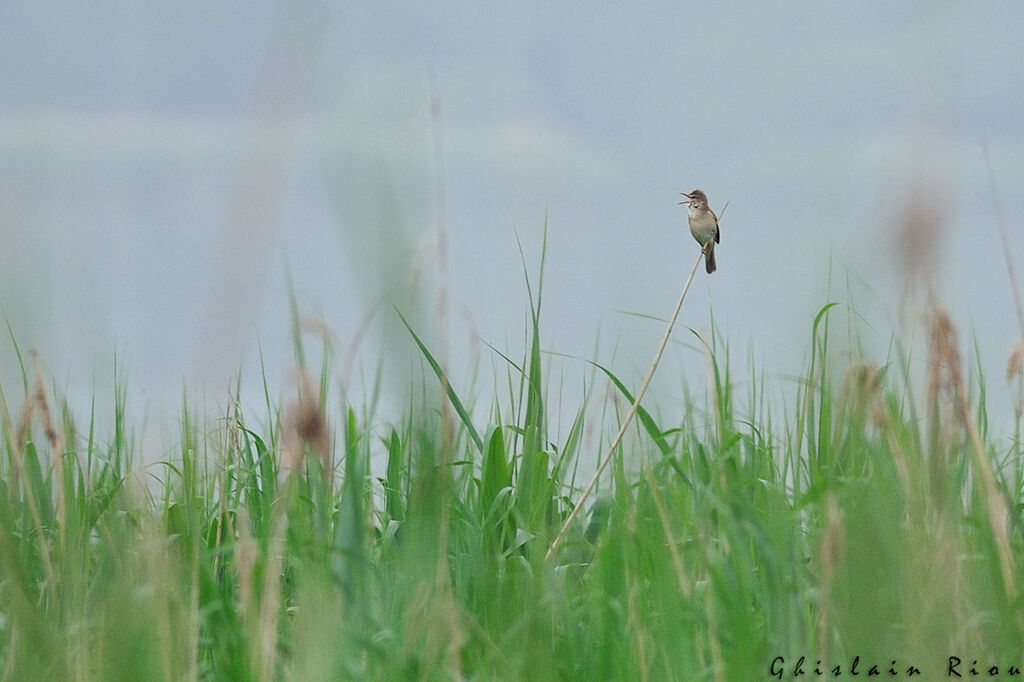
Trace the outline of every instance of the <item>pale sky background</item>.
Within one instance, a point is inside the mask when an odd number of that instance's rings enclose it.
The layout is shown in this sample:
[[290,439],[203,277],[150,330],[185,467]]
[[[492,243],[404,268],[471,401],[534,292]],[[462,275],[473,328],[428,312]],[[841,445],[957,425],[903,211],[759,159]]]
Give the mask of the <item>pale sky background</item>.
[[[453,374],[458,388],[468,384],[478,352],[484,410],[491,394],[485,383],[501,362],[480,340],[521,358],[527,299],[517,235],[535,277],[546,220],[547,245],[542,332],[551,370],[571,417],[590,359],[608,365],[633,386],[639,385],[664,328],[657,322],[623,312],[667,318],[697,254],[677,193],[701,187],[724,214],[716,275],[698,274],[649,403],[673,417],[686,385],[702,387],[704,366],[685,327],[708,328],[711,312],[731,350],[734,376],[745,382],[752,362],[770,397],[806,367],[813,316],[829,300],[851,301],[856,315],[836,310],[836,337],[846,336],[847,320],[872,359],[883,362],[896,333],[903,285],[893,230],[913,195],[942,217],[935,274],[939,293],[960,327],[962,344],[978,343],[996,424],[1006,424],[1011,412],[1002,372],[1018,328],[981,143],[988,145],[1017,266],[1024,272],[1024,6],[1018,2],[529,3],[231,2],[159,2],[9,3],[0,4],[0,305],[23,349],[33,348],[75,407],[111,400],[115,356],[133,410],[152,421],[175,418],[183,391],[223,406],[229,380],[241,371],[247,400],[260,401],[260,352],[274,391],[287,394],[291,368],[288,281],[304,314],[321,316],[346,354],[376,301],[393,301],[431,340],[440,191],[448,245]],[[355,359],[368,375],[382,362],[387,403],[402,404],[414,348],[383,303]],[[11,396],[21,396],[12,344],[0,338],[0,380]]]

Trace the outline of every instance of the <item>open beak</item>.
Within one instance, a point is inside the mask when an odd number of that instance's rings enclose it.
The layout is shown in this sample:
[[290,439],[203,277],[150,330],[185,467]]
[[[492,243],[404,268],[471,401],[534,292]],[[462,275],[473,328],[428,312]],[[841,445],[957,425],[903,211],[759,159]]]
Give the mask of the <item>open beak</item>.
[[685,193],[679,193],[683,196],[688,198],[687,199],[679,202],[680,205],[689,204],[690,204],[690,195]]

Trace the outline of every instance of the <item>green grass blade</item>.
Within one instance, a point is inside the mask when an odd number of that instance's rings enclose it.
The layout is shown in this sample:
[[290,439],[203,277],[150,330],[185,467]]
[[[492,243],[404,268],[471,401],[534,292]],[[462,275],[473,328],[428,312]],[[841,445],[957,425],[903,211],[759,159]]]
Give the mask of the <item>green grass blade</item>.
[[422,341],[414,331],[404,316],[396,309],[396,313],[410,334],[433,371],[444,387],[448,398],[467,431],[478,451],[483,452],[483,442],[475,428],[468,413],[441,367]]
[[[637,410],[637,416],[647,432],[661,453],[666,456],[672,454],[672,446],[668,443],[662,430],[644,407],[640,405]],[[634,396],[618,378],[610,370],[595,362],[590,363],[603,372],[622,394],[630,405],[634,402]]]

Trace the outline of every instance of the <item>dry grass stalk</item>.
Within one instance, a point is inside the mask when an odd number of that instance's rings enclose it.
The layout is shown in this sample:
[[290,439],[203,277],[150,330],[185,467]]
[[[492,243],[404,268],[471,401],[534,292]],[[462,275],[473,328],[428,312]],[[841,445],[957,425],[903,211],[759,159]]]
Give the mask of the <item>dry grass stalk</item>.
[[30,427],[34,418],[38,418],[53,453],[53,465],[57,473],[56,499],[56,514],[60,544],[63,549],[65,542],[66,516],[64,453],[64,437],[55,424],[46,394],[45,385],[38,357],[33,353],[35,368],[35,383],[32,391],[26,398],[19,419],[15,440],[13,457],[16,480],[25,481],[24,491],[35,528],[47,581],[51,586],[56,587],[56,577],[53,570],[47,538],[48,534],[44,532],[39,503],[35,496],[34,487],[28,483],[24,462]]
[[285,540],[288,524],[288,513],[277,513],[274,518],[268,545],[263,574],[263,583],[261,587],[257,645],[253,652],[256,659],[254,668],[258,673],[258,678],[264,682],[277,679],[277,657],[278,621],[282,603],[282,581],[284,562]]
[[820,607],[818,626],[818,657],[822,660],[828,660],[831,593],[833,581],[844,552],[845,542],[845,529],[842,511],[834,497],[830,495],[826,500],[824,533],[819,548],[819,561],[821,568],[821,584]]
[[960,359],[955,328],[947,312],[941,309],[935,309],[931,325],[931,348],[929,364],[929,391],[950,390],[954,403],[954,415],[961,426],[966,430],[970,442],[974,470],[981,486],[980,495],[985,501],[987,518],[997,551],[1004,588],[1008,599],[1014,602],[1017,592],[1013,554],[1010,545],[1008,530],[1009,511],[1004,497],[998,485],[969,402]]
[[320,403],[320,396],[307,374],[301,373],[298,381],[299,387],[298,399],[286,410],[285,422],[282,431],[282,473],[290,473],[298,470],[302,465],[304,449],[308,446],[316,454],[325,476],[332,471],[330,430]]
[[225,458],[223,466],[219,467],[216,475],[219,501],[219,511],[217,519],[215,543],[214,574],[219,574],[222,559],[220,551],[224,536],[226,522],[228,515],[227,473],[232,467],[240,452],[239,435],[241,420],[240,407],[237,402],[232,401],[225,415],[225,444],[224,448]]
[[1006,372],[1006,378],[1007,384],[1017,381],[1017,392],[1014,401],[1014,407],[1016,435],[1016,440],[1020,443],[1020,427],[1024,410],[1024,336],[1015,345],[1008,358]]
[[1024,336],[1016,342],[1008,357],[1006,369],[1006,382],[1010,383],[1024,374]]
[[651,365],[630,409],[622,423],[618,432],[601,461],[591,480],[557,534],[545,555],[545,560],[550,560],[563,539],[566,532],[594,489],[601,475],[619,446],[626,431],[630,425],[649,386],[668,342],[689,288],[704,256],[702,251],[690,273]]
[[905,495],[909,498],[911,490],[910,460],[895,430],[891,428],[892,424],[888,410],[880,395],[872,414],[872,420],[881,433],[885,435],[897,474],[899,478]]
[[239,588],[236,608],[243,622],[247,622],[253,605],[254,581],[256,573],[256,563],[258,556],[258,546],[252,534],[251,524],[247,508],[242,506],[236,516],[236,544],[233,555]]
[[46,438],[54,452],[55,464],[62,463],[64,448],[64,437],[55,424],[49,402],[47,398],[40,362],[37,356],[33,352],[33,359],[36,379],[33,394],[33,399],[39,411],[40,422],[43,427]]
[[858,423],[866,423],[869,418],[872,423],[878,425],[885,420],[884,407],[881,403],[881,374],[876,366],[866,363],[861,363],[850,367],[843,378],[841,395],[842,400],[840,413],[849,413],[855,416]]
[[[936,194],[931,183],[922,183],[917,186],[898,214],[899,218],[894,227],[895,241],[894,253],[898,272],[903,275],[904,283],[900,306],[900,317],[905,321],[916,320],[919,309],[912,305],[919,300],[929,301],[934,299],[934,284],[939,253],[944,232],[944,208],[941,197]],[[923,299],[916,298],[914,294],[919,291],[923,287]]]
[[848,369],[842,381],[837,408],[837,423],[848,423],[851,437],[857,431],[864,431],[871,426],[875,427],[880,434],[887,435],[890,441],[893,462],[904,491],[910,493],[910,481],[909,468],[904,454],[895,436],[886,428],[891,424],[883,397],[882,382],[883,373],[874,365],[867,363],[858,363]]
[[947,475],[949,463],[958,435],[957,425],[960,419],[955,406],[956,384],[953,374],[960,375],[960,365],[954,328],[948,314],[942,310],[935,310],[930,321],[928,355],[926,370],[926,397],[928,408],[929,449],[931,476],[931,498],[939,509],[945,508]]
[[930,279],[937,261],[943,230],[943,208],[931,189],[926,189],[919,186],[913,192],[909,200],[904,204],[896,232],[897,242],[896,253],[900,259],[903,272],[911,279]]

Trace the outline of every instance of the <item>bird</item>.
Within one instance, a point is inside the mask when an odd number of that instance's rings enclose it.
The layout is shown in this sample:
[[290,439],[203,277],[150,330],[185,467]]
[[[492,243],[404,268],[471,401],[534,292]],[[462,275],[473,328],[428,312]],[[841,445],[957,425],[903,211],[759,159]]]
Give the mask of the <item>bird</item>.
[[695,189],[688,193],[680,193],[687,199],[679,203],[688,205],[688,222],[691,233],[700,246],[705,257],[706,271],[709,274],[716,272],[716,264],[714,252],[715,243],[720,243],[720,233],[717,216],[708,206],[707,195],[701,189]]

